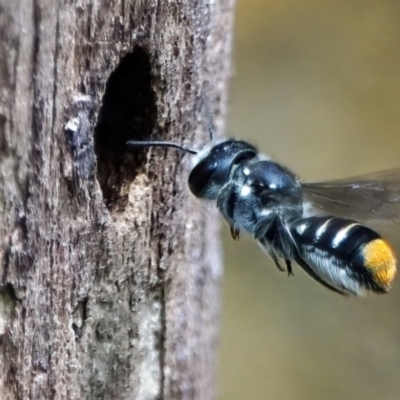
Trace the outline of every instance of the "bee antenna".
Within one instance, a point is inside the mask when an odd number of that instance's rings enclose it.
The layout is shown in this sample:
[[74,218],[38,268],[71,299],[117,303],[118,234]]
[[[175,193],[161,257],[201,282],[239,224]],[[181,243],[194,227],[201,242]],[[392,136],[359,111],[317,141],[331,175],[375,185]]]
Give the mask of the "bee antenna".
[[128,141],[126,144],[130,146],[137,147],[169,147],[173,148],[192,154],[197,154],[198,152],[185,146],[173,142],[161,141]]

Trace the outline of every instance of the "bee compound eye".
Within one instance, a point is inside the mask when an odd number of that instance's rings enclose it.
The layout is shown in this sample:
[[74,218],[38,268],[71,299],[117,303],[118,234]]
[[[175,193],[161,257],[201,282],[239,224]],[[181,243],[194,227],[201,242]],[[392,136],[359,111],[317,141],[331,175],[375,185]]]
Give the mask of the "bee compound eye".
[[197,197],[202,197],[206,191],[208,185],[214,172],[218,169],[218,162],[207,159],[204,159],[195,166],[191,172],[189,176],[188,182],[190,191]]

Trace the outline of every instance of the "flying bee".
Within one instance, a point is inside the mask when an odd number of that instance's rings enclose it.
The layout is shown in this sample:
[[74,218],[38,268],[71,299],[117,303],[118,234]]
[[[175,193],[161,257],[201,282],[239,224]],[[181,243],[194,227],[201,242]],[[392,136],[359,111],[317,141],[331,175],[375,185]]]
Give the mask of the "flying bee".
[[396,272],[396,256],[388,242],[367,226],[375,221],[397,221],[400,216],[400,168],[343,180],[317,183],[303,183],[288,169],[261,153],[253,146],[245,141],[230,139],[213,145],[200,152],[175,143],[159,141],[128,141],[129,146],[151,146],[172,147],[194,155],[193,165],[188,181],[190,191],[198,198],[215,201],[218,209],[230,227],[232,238],[237,239],[242,230],[250,233],[279,269],[292,274],[292,262],[298,264],[307,274],[326,287],[340,294],[364,295],[368,291],[381,293],[389,291]]

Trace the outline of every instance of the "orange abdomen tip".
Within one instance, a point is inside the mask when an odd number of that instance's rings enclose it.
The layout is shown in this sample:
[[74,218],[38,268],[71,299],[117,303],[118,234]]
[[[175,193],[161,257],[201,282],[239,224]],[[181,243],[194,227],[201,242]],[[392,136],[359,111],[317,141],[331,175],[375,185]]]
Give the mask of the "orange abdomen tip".
[[364,265],[370,273],[374,282],[385,291],[388,291],[396,274],[396,265],[397,261],[394,252],[388,243],[381,239],[376,239],[371,241],[362,248],[362,252],[364,263]]

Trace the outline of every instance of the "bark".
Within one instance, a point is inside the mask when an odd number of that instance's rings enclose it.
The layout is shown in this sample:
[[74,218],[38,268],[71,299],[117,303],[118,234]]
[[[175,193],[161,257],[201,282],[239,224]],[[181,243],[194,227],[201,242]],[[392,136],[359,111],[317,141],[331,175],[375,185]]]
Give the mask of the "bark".
[[173,140],[197,147],[208,142],[207,118],[203,105],[205,100],[213,112],[218,131],[222,131],[229,71],[232,16],[232,0],[161,1],[153,0],[78,1],[28,0],[13,1],[1,0],[0,5],[0,310],[0,391],[2,399],[209,399],[215,398],[216,358],[219,319],[221,264],[219,256],[218,227],[215,209],[192,198],[187,189],[188,157],[172,149],[143,149],[127,152],[125,141],[153,138]]

